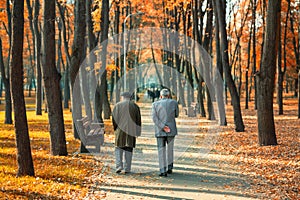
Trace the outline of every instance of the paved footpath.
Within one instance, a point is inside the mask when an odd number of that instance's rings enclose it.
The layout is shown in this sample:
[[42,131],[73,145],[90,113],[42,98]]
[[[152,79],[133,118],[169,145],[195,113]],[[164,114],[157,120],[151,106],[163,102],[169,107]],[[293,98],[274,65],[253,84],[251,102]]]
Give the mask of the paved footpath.
[[[199,199],[203,200],[226,199],[230,200],[257,199],[244,194],[249,186],[235,167],[227,164],[222,157],[216,153],[210,153],[217,139],[218,129],[210,122],[204,119],[186,118],[183,112],[177,120],[179,134],[176,138],[175,145],[175,160],[173,173],[165,177],[158,177],[158,162],[156,145],[156,141],[154,137],[154,127],[150,116],[150,104],[141,106],[142,120],[143,125],[142,130],[142,136],[137,139],[137,146],[134,151],[132,173],[126,175],[123,173],[119,174],[115,174],[113,147],[112,141],[106,141],[104,146],[101,150],[100,160],[105,161],[106,165],[110,169],[104,177],[105,181],[101,182],[95,183],[86,199],[93,199],[93,194],[103,194],[104,199]],[[202,127],[210,127],[206,129]]]

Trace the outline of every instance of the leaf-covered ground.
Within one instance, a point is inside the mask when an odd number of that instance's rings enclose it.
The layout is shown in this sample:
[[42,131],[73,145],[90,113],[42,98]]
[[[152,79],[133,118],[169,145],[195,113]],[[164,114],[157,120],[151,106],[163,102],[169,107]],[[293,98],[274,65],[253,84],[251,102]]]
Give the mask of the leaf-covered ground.
[[[43,113],[43,116],[36,116],[34,112],[30,110],[27,114],[30,132],[31,144],[35,170],[35,177],[27,177],[15,178],[17,168],[14,130],[13,125],[3,125],[4,112],[0,112],[0,200],[1,199],[82,199],[88,194],[97,180],[97,185],[105,180],[106,172],[101,161],[97,160],[92,156],[78,154],[76,153],[79,147],[79,142],[73,138],[71,124],[71,113],[67,110],[64,111],[69,155],[65,157],[50,156],[49,151],[49,136],[48,129],[47,114]],[[228,126],[222,128],[223,132],[219,136],[218,141],[212,153],[221,154],[223,158],[228,163],[237,167],[249,181],[251,185],[251,189],[243,192],[253,195],[259,194],[263,199],[300,199],[300,139],[299,135],[300,125],[300,121],[297,117],[297,100],[289,98],[284,101],[284,115],[281,116],[277,115],[277,107],[274,108],[277,138],[278,142],[278,146],[272,146],[262,147],[258,145],[257,131],[256,112],[253,107],[253,102],[248,110],[243,110],[243,117],[246,131],[242,133],[234,133],[233,116],[231,105],[227,105],[227,116]],[[106,132],[107,136],[112,136],[111,124],[107,121]],[[94,198],[105,197],[105,192],[99,192]],[[98,174],[97,179],[89,178],[94,176]],[[0,110],[3,111],[3,105],[0,105]]]
[[[15,139],[14,126],[12,125],[3,124],[4,120],[4,111],[0,113],[0,199],[81,199],[85,197],[89,191],[93,181],[89,177],[96,172],[101,171],[103,166],[101,162],[97,160],[92,156],[87,155],[77,154],[80,145],[77,139],[76,141],[72,135],[71,114],[68,110],[64,111],[67,146],[69,155],[61,157],[50,155],[49,131],[48,121],[46,112],[41,116],[36,116],[35,112],[32,108],[31,99],[27,100],[29,103],[27,114],[33,160],[34,161],[35,177],[16,177],[17,168]],[[3,111],[3,104],[1,110]]]
[[229,116],[228,118],[229,126],[223,128],[224,132],[220,135],[218,144],[215,147],[218,152],[226,156],[228,161],[233,165],[238,165],[243,174],[248,177],[248,180],[251,180],[251,190],[244,192],[251,194],[263,194],[265,199],[300,199],[300,119],[297,119],[297,99],[286,99],[284,102],[284,115],[278,115],[278,109],[276,105],[274,105],[275,124],[278,146],[258,146],[258,140],[256,114],[252,103],[249,110],[243,110],[243,115],[244,123],[246,127],[246,131],[242,133],[237,133],[233,131],[233,120],[231,110],[232,110],[228,105]]

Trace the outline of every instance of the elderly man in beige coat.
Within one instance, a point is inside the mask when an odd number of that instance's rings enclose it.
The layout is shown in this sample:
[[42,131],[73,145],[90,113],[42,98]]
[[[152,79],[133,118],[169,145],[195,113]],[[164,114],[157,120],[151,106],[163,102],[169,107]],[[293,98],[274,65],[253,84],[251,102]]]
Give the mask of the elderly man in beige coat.
[[[133,148],[135,148],[136,142],[136,137],[141,136],[141,118],[140,109],[138,105],[131,101],[131,92],[124,92],[120,95],[122,96],[122,100],[115,105],[113,110],[112,119],[114,129],[115,137],[115,155],[116,173],[120,173],[124,168],[125,174],[131,172],[131,167]],[[123,166],[123,156],[125,153],[125,162]]]

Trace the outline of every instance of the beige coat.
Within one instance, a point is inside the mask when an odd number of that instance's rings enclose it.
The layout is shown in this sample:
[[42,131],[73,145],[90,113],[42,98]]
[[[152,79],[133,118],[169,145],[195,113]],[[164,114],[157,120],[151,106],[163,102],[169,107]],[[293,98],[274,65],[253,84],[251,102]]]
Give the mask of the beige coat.
[[134,149],[136,142],[136,137],[140,136],[141,134],[141,119],[140,108],[133,102],[129,100],[124,100],[116,104],[113,110],[112,118],[115,134],[115,146],[120,147],[133,147]]

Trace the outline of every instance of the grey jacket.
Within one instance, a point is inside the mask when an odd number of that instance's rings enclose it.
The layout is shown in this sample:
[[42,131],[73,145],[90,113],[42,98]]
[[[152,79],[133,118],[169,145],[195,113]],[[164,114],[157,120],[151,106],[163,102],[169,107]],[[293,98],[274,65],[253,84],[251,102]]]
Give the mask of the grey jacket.
[[[178,135],[177,134],[177,130],[175,118],[177,118],[179,114],[178,102],[172,99],[165,98],[163,98],[158,101],[154,102],[152,105],[152,117],[153,121],[155,124],[155,137],[172,136]],[[167,125],[171,130],[170,134],[163,131],[163,127]]]

